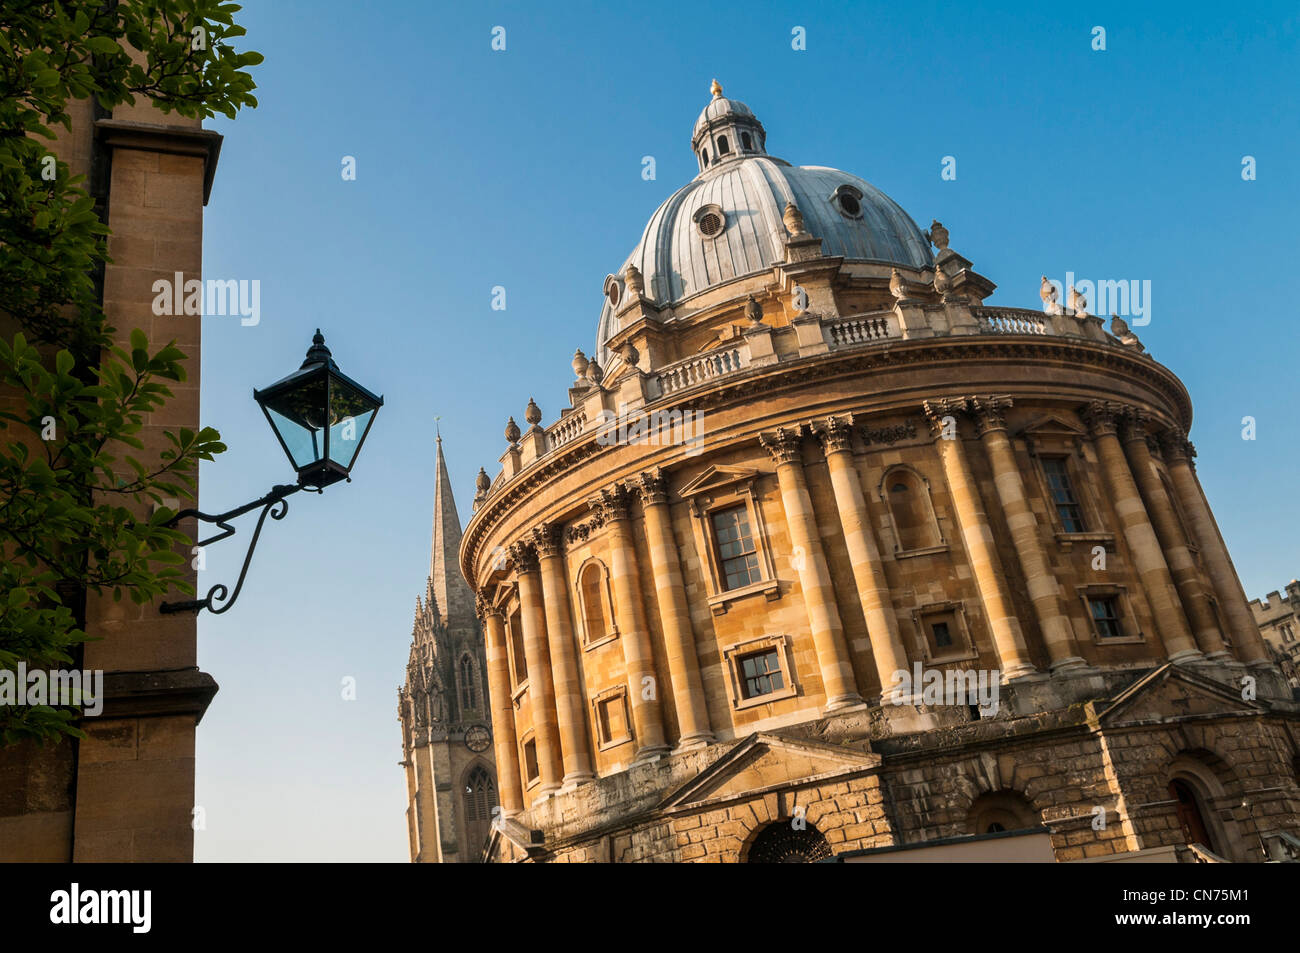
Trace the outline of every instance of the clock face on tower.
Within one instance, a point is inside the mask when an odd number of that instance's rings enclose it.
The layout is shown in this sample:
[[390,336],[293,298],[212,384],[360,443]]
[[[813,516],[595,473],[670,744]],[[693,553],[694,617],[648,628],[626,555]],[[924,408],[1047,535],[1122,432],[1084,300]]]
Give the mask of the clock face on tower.
[[476,753],[482,753],[491,745],[491,732],[485,725],[477,724],[467,729],[464,736],[464,743],[469,750]]

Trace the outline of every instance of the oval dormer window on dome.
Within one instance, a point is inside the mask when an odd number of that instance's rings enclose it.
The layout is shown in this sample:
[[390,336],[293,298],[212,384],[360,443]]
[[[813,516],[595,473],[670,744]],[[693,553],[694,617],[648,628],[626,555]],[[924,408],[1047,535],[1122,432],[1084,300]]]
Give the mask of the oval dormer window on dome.
[[622,296],[622,286],[620,280],[612,274],[607,276],[604,285],[604,291],[611,307],[617,307],[621,300]]
[[863,193],[854,186],[846,184],[838,187],[831,196],[832,203],[839,211],[843,215],[849,218],[858,219],[862,217],[862,205]]
[[703,237],[711,239],[715,238],[723,232],[726,226],[726,218],[725,213],[721,207],[715,204],[710,204],[702,207],[694,213],[693,218],[700,233]]

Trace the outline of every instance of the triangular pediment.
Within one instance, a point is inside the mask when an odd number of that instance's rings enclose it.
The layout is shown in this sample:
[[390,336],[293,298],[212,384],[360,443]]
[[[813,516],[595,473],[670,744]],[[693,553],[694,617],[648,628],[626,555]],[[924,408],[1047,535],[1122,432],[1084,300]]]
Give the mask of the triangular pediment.
[[739,741],[724,755],[663,801],[660,809],[678,809],[725,801],[738,797],[746,797],[803,783],[824,780],[873,769],[881,765],[881,756],[870,752],[860,745],[837,745],[802,739],[793,739],[761,731]]
[[1086,436],[1086,432],[1081,428],[1054,414],[1047,414],[1035,418],[1019,430],[1018,435],[1023,436],[1080,438]]
[[1098,704],[1098,722],[1105,727],[1161,722],[1188,717],[1265,711],[1268,707],[1256,701],[1243,698],[1241,688],[1236,689],[1182,667],[1167,663],[1148,674],[1116,696],[1104,708]]
[[752,468],[721,466],[714,465],[710,467],[677,491],[681,497],[689,497],[751,481],[762,475],[762,471]]

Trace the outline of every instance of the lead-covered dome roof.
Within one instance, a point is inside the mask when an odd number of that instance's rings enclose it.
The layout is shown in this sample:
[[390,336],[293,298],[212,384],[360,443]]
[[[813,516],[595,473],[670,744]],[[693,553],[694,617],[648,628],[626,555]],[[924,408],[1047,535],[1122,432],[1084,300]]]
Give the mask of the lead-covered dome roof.
[[911,217],[887,195],[856,175],[823,166],[796,166],[766,154],[764,129],[747,105],[724,97],[715,80],[712,98],[693,127],[692,146],[701,170],[697,178],[667,199],[651,216],[636,247],[606,284],[607,295],[598,330],[598,357],[603,365],[608,359],[604,344],[618,329],[613,312],[620,293],[609,296],[611,282],[620,282],[628,263],[635,264],[643,277],[646,295],[659,307],[674,306],[716,286],[770,270],[773,264],[783,260],[787,232],[782,218],[787,203],[793,202],[802,213],[806,231],[822,240],[823,255],[923,269],[933,264],[928,241]]

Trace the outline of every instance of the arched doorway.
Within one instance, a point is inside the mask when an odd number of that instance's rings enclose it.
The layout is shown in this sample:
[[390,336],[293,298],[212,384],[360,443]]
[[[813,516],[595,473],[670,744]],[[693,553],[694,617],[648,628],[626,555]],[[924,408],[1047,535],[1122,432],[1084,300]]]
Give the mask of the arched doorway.
[[966,827],[967,833],[977,835],[1023,830],[1041,827],[1042,821],[1038,812],[1024,796],[1014,791],[1005,790],[983,794],[974,800],[968,812]]
[[753,863],[809,863],[832,857],[832,852],[824,836],[811,824],[798,829],[794,828],[791,820],[773,822],[757,834],[749,848],[746,862]]
[[1205,821],[1200,798],[1190,783],[1183,779],[1175,778],[1169,782],[1168,790],[1170,797],[1175,803],[1176,814],[1186,842],[1190,844],[1200,844],[1215,853],[1222,853],[1220,846],[1216,844]]

